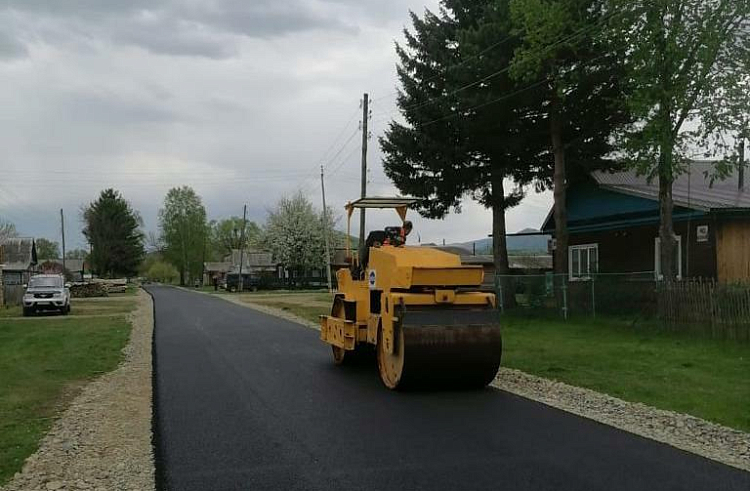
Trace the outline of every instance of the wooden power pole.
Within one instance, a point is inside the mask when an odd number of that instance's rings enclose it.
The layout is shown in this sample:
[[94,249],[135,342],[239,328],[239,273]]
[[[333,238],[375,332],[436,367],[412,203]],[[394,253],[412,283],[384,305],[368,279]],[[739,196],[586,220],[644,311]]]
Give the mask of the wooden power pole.
[[[367,176],[367,158],[368,132],[369,106],[369,97],[366,92],[363,96],[362,139],[361,176],[361,198],[366,198]],[[365,208],[360,208],[360,222],[358,255],[359,261],[364,256],[365,250]]]
[[327,210],[325,197],[324,174],[323,166],[321,164],[321,186],[322,196],[323,216],[322,221],[325,246],[325,262],[326,266],[328,290],[332,293],[331,259],[329,244],[329,237],[327,217]]
[[246,224],[246,219],[247,205],[245,204],[243,208],[243,221],[241,233],[240,246],[240,254],[239,277],[239,292],[242,292],[244,288],[243,267],[244,259],[245,234]]
[[63,276],[65,276],[66,266],[66,251],[65,236],[64,213],[62,207],[60,210],[61,225],[62,247],[62,258]]

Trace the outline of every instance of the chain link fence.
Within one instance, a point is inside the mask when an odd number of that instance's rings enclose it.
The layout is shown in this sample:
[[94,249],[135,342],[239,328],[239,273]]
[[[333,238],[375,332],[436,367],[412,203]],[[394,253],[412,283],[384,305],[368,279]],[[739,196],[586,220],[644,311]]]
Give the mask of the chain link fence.
[[715,338],[750,341],[750,284],[721,284],[711,280],[693,280],[666,282],[657,280],[653,272],[641,272],[622,274],[593,274],[585,278],[572,279],[566,274],[516,275],[496,276],[494,284],[501,312],[508,314],[541,317],[553,317],[566,319],[578,317],[613,317],[637,321],[654,321],[665,329],[700,333]]

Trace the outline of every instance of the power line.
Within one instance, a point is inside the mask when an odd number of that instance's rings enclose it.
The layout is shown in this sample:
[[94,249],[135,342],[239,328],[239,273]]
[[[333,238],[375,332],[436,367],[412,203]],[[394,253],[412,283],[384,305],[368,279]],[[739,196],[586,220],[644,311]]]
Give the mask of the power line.
[[[447,75],[447,73],[466,64],[470,61],[477,59],[488,52],[496,48],[517,36],[516,34],[512,34],[493,44],[476,54],[469,57],[458,63],[447,68],[444,73],[433,75],[433,76],[421,81],[422,84],[426,83]],[[373,103],[398,94],[398,90],[386,94],[371,101]]]
[[[449,92],[429,99],[425,101],[406,106],[402,108],[397,108],[386,114],[384,118],[375,122],[381,122],[388,119],[397,112],[405,112],[421,108],[451,96],[506,73],[513,67],[509,65],[503,68],[483,77]],[[616,15],[622,15],[616,12],[607,15],[592,25],[585,26],[571,34],[564,36],[551,44],[544,46],[538,54],[541,55],[565,43],[567,43],[580,36],[587,34],[587,31],[592,31],[599,27]]]

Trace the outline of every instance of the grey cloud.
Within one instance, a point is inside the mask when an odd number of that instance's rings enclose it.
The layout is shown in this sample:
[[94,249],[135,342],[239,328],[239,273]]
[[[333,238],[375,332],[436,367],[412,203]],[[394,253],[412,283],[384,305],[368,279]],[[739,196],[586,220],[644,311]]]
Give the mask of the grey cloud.
[[42,0],[0,0],[0,11],[12,12],[20,16],[26,15],[30,25],[43,16],[54,22],[70,25],[70,29],[48,29],[44,38],[53,45],[56,40],[51,38],[50,33],[62,38],[75,36],[92,41],[108,39],[113,42],[136,46],[158,54],[201,57],[221,59],[236,55],[238,40],[231,36],[267,39],[305,31],[322,30],[354,34],[358,31],[354,24],[345,21],[331,4],[301,0],[281,2],[270,0],[202,0],[105,1],[96,0],[46,1]]
[[24,43],[20,42],[17,37],[11,35],[4,31],[0,31],[0,60],[5,59],[23,58],[29,53]]
[[116,126],[120,124],[162,123],[174,121],[179,119],[177,114],[163,107],[156,105],[155,101],[145,100],[135,97],[129,98],[119,94],[92,90],[88,92],[73,92],[61,95],[58,107],[61,115],[66,115],[72,121],[83,123],[103,124]]
[[224,34],[209,31],[202,26],[182,21],[175,21],[168,18],[157,22],[145,22],[139,21],[124,23],[119,22],[112,25],[110,36],[116,42],[137,46],[153,53],[176,56],[194,56],[218,59],[228,58],[236,54],[235,43]]

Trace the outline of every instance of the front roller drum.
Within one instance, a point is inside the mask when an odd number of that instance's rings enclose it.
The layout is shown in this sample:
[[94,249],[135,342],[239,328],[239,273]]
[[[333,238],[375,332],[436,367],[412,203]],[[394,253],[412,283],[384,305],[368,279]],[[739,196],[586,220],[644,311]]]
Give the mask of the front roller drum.
[[440,307],[403,310],[397,313],[398,319],[394,328],[394,346],[392,350],[385,345],[380,334],[377,349],[378,366],[383,384],[392,389],[417,388],[482,388],[493,380],[499,368],[502,354],[502,340],[498,312],[494,308],[466,309]]

